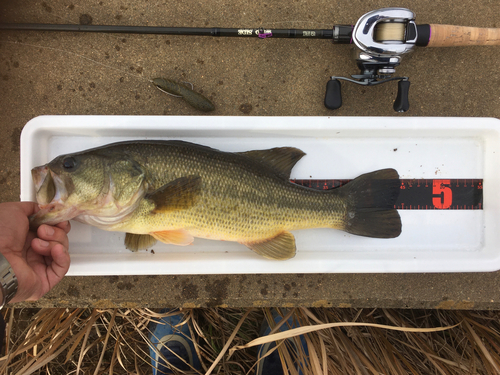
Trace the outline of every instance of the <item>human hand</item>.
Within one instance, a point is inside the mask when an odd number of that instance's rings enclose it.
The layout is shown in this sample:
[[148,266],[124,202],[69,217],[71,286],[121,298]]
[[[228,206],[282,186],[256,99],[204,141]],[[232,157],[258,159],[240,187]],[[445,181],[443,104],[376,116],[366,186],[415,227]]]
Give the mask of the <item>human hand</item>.
[[68,250],[68,239],[67,234],[71,228],[68,220],[54,226],[48,225],[42,225],[37,229],[36,233],[29,230],[29,217],[39,210],[37,204],[33,202],[11,202],[0,204],[0,251],[10,264],[18,280],[18,289],[16,294],[10,302],[37,300],[49,291],[62,279],[69,269],[70,261]]

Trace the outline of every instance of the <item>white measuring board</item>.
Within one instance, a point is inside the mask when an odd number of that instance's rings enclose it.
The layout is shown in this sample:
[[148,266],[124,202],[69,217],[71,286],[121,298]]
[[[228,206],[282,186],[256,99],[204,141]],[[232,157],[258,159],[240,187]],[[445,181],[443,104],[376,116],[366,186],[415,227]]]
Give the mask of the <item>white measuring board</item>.
[[500,120],[488,118],[378,117],[268,117],[194,116],[39,116],[28,122],[21,135],[21,200],[35,200],[35,194],[30,171],[33,167],[44,164],[59,155],[126,140],[177,139],[201,144],[230,152],[286,146],[296,147],[307,153],[293,169],[291,179],[351,179],[361,174],[384,168],[395,168],[403,179],[434,179],[458,178],[483,179],[483,210],[399,210],[402,220],[402,234],[396,239],[377,239],[361,237],[330,229],[296,230],[297,256],[287,261],[266,260],[240,244],[195,238],[194,245],[183,247],[159,243],[147,251],[133,253],[123,247],[124,233],[108,232],[73,221],[70,236],[71,267],[67,275],[226,274],[259,273],[318,273],[455,272],[494,271],[500,268]]

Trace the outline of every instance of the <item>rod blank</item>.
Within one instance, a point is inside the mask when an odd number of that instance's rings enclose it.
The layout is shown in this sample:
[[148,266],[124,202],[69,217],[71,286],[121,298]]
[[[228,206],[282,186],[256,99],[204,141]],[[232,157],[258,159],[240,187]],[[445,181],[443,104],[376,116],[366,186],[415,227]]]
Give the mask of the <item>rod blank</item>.
[[257,37],[264,38],[268,37],[281,38],[296,38],[319,39],[333,39],[333,29],[314,29],[310,30],[290,29],[263,29],[241,28],[203,28],[181,27],[145,26],[102,25],[50,24],[24,23],[18,24],[14,23],[4,23],[0,25],[0,30],[20,30],[43,31],[91,32],[112,33],[147,34],[202,36],[245,37]]

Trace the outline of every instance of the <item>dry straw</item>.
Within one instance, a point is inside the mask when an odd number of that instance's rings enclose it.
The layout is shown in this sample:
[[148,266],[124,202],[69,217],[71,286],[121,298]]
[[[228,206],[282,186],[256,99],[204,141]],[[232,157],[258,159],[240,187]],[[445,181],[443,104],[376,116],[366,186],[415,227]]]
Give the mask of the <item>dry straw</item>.
[[[185,309],[182,324],[187,324],[194,338],[195,347],[203,368],[199,374],[253,374],[257,363],[257,350],[260,345],[274,341],[283,365],[293,375],[297,375],[299,367],[304,375],[351,374],[361,375],[398,374],[500,374],[500,313],[491,311],[415,310],[311,309],[307,308],[277,309],[278,314],[284,317],[278,325],[274,322],[272,308],[258,309]],[[0,358],[0,374],[152,374],[149,344],[150,325],[173,312],[161,314],[149,309],[56,309],[28,310],[9,308],[2,312],[7,323],[6,354]],[[263,321],[267,321],[272,329],[270,336],[259,337]],[[299,327],[282,332],[280,328],[290,317]],[[308,355],[303,350],[299,335],[307,341]]]

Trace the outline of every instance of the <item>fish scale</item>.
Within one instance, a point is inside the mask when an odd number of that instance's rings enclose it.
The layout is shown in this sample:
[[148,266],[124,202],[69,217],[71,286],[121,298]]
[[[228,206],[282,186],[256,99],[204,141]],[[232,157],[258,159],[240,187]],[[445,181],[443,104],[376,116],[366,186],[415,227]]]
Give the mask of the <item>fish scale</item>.
[[[34,224],[73,218],[105,230],[127,232],[126,244],[132,251],[155,243],[150,237],[168,243],[187,246],[196,237],[240,242],[264,257],[274,259],[287,259],[295,255],[295,240],[290,231],[313,228],[335,228],[359,235],[382,238],[397,237],[401,231],[401,220],[393,205],[399,193],[399,178],[397,172],[391,169],[377,171],[360,176],[341,188],[327,191],[315,190],[289,182],[291,168],[305,154],[300,150],[288,147],[235,153],[222,152],[211,148],[180,141],[128,141],[109,145],[73,154],[61,155],[46,165],[33,170],[40,200],[50,203],[52,190],[71,192],[65,202],[51,202],[49,213],[43,208],[33,220]],[[44,185],[43,168],[64,182],[50,191],[50,179]],[[96,190],[103,193],[89,199],[88,195]]]
[[[264,183],[254,185],[243,182],[251,180],[252,176],[233,166],[226,175],[221,178],[216,172],[227,168],[227,164],[217,159],[213,162],[202,163],[196,159],[194,155],[175,155],[166,163],[159,158],[155,158],[150,164],[162,178],[157,179],[154,189],[187,173],[201,174],[204,187],[203,192],[196,206],[186,211],[178,212],[173,212],[160,218],[145,214],[134,216],[131,221],[140,221],[144,227],[151,229],[176,229],[182,227],[188,227],[199,236],[214,238],[225,236],[233,240],[239,240],[260,238],[264,235],[276,234],[277,229],[268,230],[267,222],[274,222],[293,229],[306,220],[297,212],[298,207],[292,202],[302,198],[293,186],[288,186],[292,192],[288,194],[278,193],[274,184],[269,180],[270,190],[261,187]],[[284,197],[289,198],[280,210],[274,210],[270,203]],[[316,199],[312,203],[316,215],[320,210],[321,202]],[[135,230],[126,226],[125,222],[120,229]],[[169,170],[161,167],[167,165],[175,166]],[[246,215],[252,215],[252,226]],[[309,210],[305,215],[308,219],[311,215]],[[289,185],[279,180],[280,185]],[[250,203],[251,209],[243,204]],[[231,176],[241,176],[241,178],[231,178]],[[243,202],[240,196],[246,196]],[[218,235],[219,230],[225,233]],[[234,208],[240,206],[239,210]]]

